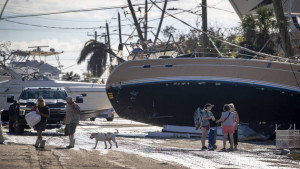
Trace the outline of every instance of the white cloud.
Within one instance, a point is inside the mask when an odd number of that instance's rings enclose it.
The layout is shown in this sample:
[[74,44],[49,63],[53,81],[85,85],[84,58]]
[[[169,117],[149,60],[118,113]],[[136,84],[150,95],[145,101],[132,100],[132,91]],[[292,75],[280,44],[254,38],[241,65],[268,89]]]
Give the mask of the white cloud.
[[[53,48],[57,51],[64,51],[64,53],[60,55],[61,61],[66,67],[73,65],[76,65],[77,58],[84,44],[90,37],[86,38],[86,32],[93,32],[90,30],[86,30],[76,33],[70,33],[73,31],[62,33],[53,28],[49,33],[34,31],[36,27],[31,27],[4,22],[0,22],[0,26],[3,27],[21,29],[27,29],[34,28],[32,31],[23,32],[11,31],[0,40],[12,41],[12,48],[17,49],[28,50],[28,46],[47,45]],[[9,12],[14,12],[20,15],[72,10],[98,8],[125,5],[127,5],[127,0],[41,0],[10,0],[4,13],[4,16],[13,15],[17,15]],[[44,25],[66,27],[88,27],[103,26],[106,24],[100,21],[111,20],[117,9],[113,9],[111,10],[105,10],[89,12],[63,14],[59,15],[52,15],[39,17],[21,18],[17,21],[28,23],[32,23],[40,25]],[[223,27],[230,27],[238,25],[239,19],[236,14],[212,8],[208,8],[208,22],[209,26],[219,25]],[[201,0],[182,0],[175,2],[169,2],[167,8],[179,8],[187,10],[197,7],[201,2]],[[234,12],[232,7],[228,0],[208,0],[208,6],[228,10]],[[163,22],[164,25],[172,25],[179,29],[179,32],[186,32],[190,29],[181,23],[170,17],[166,17]],[[196,15],[185,13],[175,16],[177,16],[187,22],[194,26],[196,21]],[[160,18],[161,12],[154,5],[149,13],[149,20],[156,18]],[[86,68],[86,63],[82,65],[70,67],[67,71],[73,70],[78,71]],[[122,22],[122,24],[131,24],[125,17],[122,9],[119,9],[122,19],[127,20]],[[121,32],[130,34],[134,27],[124,27]],[[149,26],[158,28],[159,19],[153,22],[149,22]],[[112,46],[115,47],[118,45],[117,36],[111,37],[111,42],[117,42]],[[146,2],[143,0],[132,0],[133,4]],[[112,20],[111,25],[117,25],[117,20]],[[179,12],[180,11],[166,11],[172,14]],[[127,19],[132,20],[131,15],[127,15]],[[98,33],[103,33],[106,29],[101,29]],[[66,20],[79,21],[75,22],[62,21]],[[149,32],[149,38],[153,38],[152,34]],[[157,4],[162,8],[164,3]],[[92,21],[98,21],[100,22],[81,22],[84,21]],[[48,58],[49,62],[55,60]],[[123,37],[123,41],[125,41],[127,37]],[[50,18],[53,20],[48,20],[44,18]],[[201,16],[199,20],[201,26]],[[129,12],[128,8],[124,9]],[[152,30],[156,33],[156,29]],[[139,13],[136,14],[139,18]],[[49,48],[44,49],[49,51]],[[149,8],[151,5],[149,1]],[[112,30],[117,28],[110,28]],[[4,35],[1,31],[0,34]]]

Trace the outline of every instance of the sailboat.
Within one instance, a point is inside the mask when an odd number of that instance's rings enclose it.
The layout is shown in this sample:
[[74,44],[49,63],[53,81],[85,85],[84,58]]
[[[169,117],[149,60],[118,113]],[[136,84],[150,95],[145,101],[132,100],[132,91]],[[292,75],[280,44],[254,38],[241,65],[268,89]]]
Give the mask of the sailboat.
[[194,126],[193,114],[198,107],[202,108],[207,103],[214,104],[213,112],[216,118],[220,117],[224,104],[234,103],[239,114],[241,121],[249,125],[249,127],[262,134],[269,135],[274,132],[275,124],[280,124],[281,127],[294,123],[300,126],[300,65],[298,60],[281,59],[271,59],[267,60],[253,59],[243,59],[220,57],[215,58],[209,57],[170,57],[163,56],[152,59],[148,57],[130,60],[119,65],[110,75],[106,85],[107,94],[112,105],[120,117],[155,125],[167,125]]

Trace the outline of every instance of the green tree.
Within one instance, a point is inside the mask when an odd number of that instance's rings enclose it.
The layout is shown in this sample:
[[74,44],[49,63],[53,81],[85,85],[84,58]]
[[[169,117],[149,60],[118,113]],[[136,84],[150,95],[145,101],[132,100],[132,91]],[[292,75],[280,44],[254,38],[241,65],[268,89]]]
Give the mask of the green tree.
[[118,57],[112,50],[108,49],[108,47],[103,43],[94,40],[90,40],[86,42],[82,50],[78,59],[77,64],[81,64],[84,61],[90,56],[90,58],[87,65],[87,69],[92,75],[96,77],[100,77],[101,75],[105,70],[107,66],[107,60],[108,56],[107,54],[109,53],[111,57],[117,57],[118,61],[123,62],[121,61],[125,61],[123,59]]
[[[196,55],[193,56],[198,57],[204,56],[203,55],[203,49],[202,38],[203,34],[195,30],[190,30],[189,33],[185,34],[180,34],[179,40],[178,40],[182,45],[183,48],[185,52],[195,52]],[[238,49],[227,44],[215,39],[210,39],[208,48],[205,53],[207,57],[218,57],[220,56],[218,52],[215,48],[215,47],[216,46],[223,56],[232,56],[232,53],[236,53],[237,50]],[[234,41],[238,30],[237,28],[230,28],[232,29],[217,27],[219,26],[214,26],[216,27],[210,27],[208,30],[209,34],[213,35],[219,39],[228,40],[226,41],[232,42]],[[215,45],[215,46],[212,43],[213,41]]]
[[[265,53],[274,54],[275,52],[275,45],[270,36],[276,29],[276,21],[273,14],[273,10],[269,8],[265,7],[259,7],[256,11],[256,15],[245,15],[243,19],[242,18],[241,26],[243,34],[244,40],[240,45],[256,51],[260,51]],[[241,51],[241,54],[252,55],[254,55],[253,54],[243,51]]]
[[168,25],[160,32],[162,32],[165,38],[169,38],[170,34],[174,34],[177,30],[176,28],[171,25],[172,26],[168,26]]
[[79,79],[80,77],[80,75],[76,73],[75,73],[72,71],[68,72],[66,74],[66,80],[68,81],[72,81],[76,79]]
[[11,50],[10,49],[11,44],[8,40],[8,42],[2,42],[0,45],[0,64],[1,62],[4,66],[8,60],[9,61],[12,57],[13,55]]

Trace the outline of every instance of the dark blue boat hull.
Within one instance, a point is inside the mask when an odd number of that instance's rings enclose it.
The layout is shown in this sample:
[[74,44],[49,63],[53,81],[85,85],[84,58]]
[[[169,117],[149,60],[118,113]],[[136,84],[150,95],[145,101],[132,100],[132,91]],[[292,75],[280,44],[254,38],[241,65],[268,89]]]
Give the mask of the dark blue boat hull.
[[194,126],[193,113],[198,106],[202,107],[207,103],[211,103],[215,105],[212,111],[217,119],[220,117],[224,103],[234,103],[239,114],[241,122],[246,123],[257,132],[264,134],[268,134],[274,132],[275,124],[279,124],[283,127],[296,123],[300,127],[300,93],[296,91],[285,90],[283,89],[242,83],[210,81],[167,81],[163,82],[143,83],[131,85],[122,85],[118,87],[111,87],[107,88],[108,96],[114,108],[120,117],[160,126],[167,125]]

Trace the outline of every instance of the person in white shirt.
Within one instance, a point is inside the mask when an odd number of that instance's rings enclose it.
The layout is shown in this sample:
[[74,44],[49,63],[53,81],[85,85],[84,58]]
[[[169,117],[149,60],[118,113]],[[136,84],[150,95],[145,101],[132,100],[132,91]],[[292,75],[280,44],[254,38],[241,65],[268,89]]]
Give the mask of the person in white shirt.
[[71,97],[67,97],[66,99],[67,103],[65,110],[66,110],[66,114],[64,120],[64,124],[66,124],[66,129],[68,132],[70,142],[69,146],[66,147],[69,148],[73,148],[75,144],[74,133],[75,135],[76,128],[79,123],[80,117],[80,107],[75,103]]

